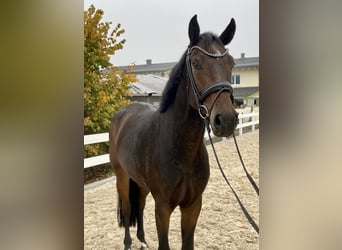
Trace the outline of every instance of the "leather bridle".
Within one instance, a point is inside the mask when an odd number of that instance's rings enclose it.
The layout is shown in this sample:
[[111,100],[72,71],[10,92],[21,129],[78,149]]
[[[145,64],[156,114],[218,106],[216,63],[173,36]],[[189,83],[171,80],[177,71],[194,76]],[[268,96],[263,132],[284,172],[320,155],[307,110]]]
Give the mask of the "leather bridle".
[[[219,96],[224,90],[230,92],[231,96],[232,104],[234,100],[233,95],[233,89],[230,82],[226,81],[222,81],[216,82],[201,93],[199,91],[195,82],[192,71],[191,64],[190,56],[192,52],[196,49],[208,56],[214,58],[221,58],[228,54],[228,50],[222,53],[210,53],[198,46],[195,46],[188,48],[186,58],[186,63],[188,75],[190,82],[195,98],[196,103],[200,117],[205,120],[209,119],[211,112],[212,108]],[[204,102],[208,96],[216,92],[217,93],[215,97],[209,109],[204,103]]]

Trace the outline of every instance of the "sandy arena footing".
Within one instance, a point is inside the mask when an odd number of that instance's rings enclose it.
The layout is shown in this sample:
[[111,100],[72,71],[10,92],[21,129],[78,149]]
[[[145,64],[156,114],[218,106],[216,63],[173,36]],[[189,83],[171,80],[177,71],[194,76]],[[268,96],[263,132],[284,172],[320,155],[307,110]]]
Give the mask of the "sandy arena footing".
[[[210,178],[203,196],[203,205],[195,233],[195,249],[199,250],[218,249],[230,249],[253,250],[259,249],[259,236],[250,225],[244,216],[234,196],[226,184],[219,170],[210,145],[206,149],[208,149],[210,161]],[[116,215],[117,195],[115,184],[115,179],[104,184],[84,191],[84,249],[123,249],[124,229],[118,227]],[[227,177],[243,203],[258,225],[259,223],[259,200],[257,195],[248,180],[243,170],[235,147],[233,137],[215,144],[217,153]],[[259,186],[259,129],[237,137],[238,144],[247,169]],[[158,242],[154,214],[154,201],[150,193],[147,198],[144,213],[145,236],[151,250],[157,249]],[[177,207],[171,216],[169,234],[170,249],[181,249],[180,212]],[[136,228],[131,228],[132,249],[140,249],[140,243],[136,236]]]

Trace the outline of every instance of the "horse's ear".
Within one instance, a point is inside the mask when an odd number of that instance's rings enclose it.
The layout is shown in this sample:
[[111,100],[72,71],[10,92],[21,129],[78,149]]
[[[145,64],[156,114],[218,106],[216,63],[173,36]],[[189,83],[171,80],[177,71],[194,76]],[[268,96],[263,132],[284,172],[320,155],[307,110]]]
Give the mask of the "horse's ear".
[[223,44],[226,45],[230,43],[234,36],[236,28],[236,26],[234,18],[232,18],[229,24],[226,28],[222,33],[220,36],[220,38]]
[[196,44],[198,42],[200,33],[200,28],[197,19],[197,15],[194,15],[190,21],[189,26],[189,31],[190,44]]

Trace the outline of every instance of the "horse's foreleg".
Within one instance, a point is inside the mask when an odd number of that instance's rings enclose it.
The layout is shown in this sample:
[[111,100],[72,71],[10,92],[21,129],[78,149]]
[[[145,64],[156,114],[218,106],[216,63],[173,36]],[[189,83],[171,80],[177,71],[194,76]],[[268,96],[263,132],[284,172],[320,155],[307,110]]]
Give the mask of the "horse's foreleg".
[[200,196],[191,206],[187,207],[180,207],[181,213],[181,223],[182,245],[182,250],[190,250],[194,249],[194,233],[198,218],[202,205],[202,196]]
[[140,240],[141,244],[141,249],[146,248],[148,247],[147,243],[146,243],[144,230],[143,221],[143,211],[145,207],[146,199],[147,194],[148,196],[149,191],[146,189],[140,187],[140,188],[139,207],[137,219],[137,238]]
[[170,218],[171,213],[173,209],[168,204],[156,201],[155,210],[156,226],[157,224],[158,239],[159,243],[158,250],[168,250],[170,249],[168,239],[169,224]]

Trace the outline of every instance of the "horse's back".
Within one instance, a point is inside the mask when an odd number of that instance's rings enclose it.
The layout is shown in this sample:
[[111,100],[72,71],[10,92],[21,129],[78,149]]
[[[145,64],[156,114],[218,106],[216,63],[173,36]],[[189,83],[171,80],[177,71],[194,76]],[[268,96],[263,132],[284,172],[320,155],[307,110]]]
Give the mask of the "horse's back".
[[130,104],[126,106],[125,106],[116,112],[116,113],[113,117],[112,121],[114,121],[117,119],[119,119],[124,116],[133,116],[137,115],[141,113],[147,114],[155,111],[157,109],[152,105],[147,103],[143,103],[139,102],[137,103]]

